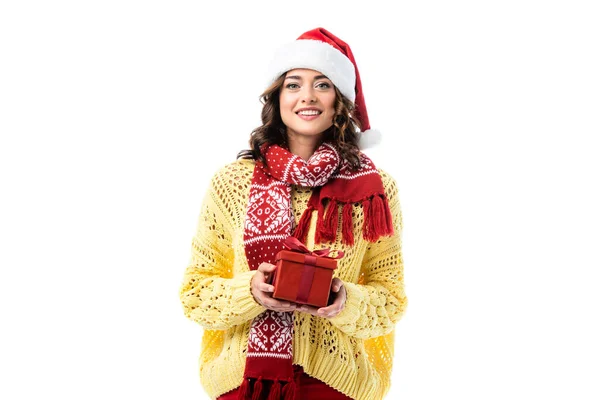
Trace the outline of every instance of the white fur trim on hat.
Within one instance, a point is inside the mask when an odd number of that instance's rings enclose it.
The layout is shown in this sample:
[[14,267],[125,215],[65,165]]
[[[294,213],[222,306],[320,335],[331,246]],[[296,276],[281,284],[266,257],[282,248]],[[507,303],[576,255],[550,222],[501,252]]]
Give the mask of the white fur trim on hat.
[[370,129],[360,133],[359,138],[358,146],[360,149],[377,148],[380,143],[382,138],[381,131],[374,129]]
[[269,85],[284,73],[290,70],[300,68],[312,69],[318,71],[327,76],[346,98],[353,102],[355,99],[355,67],[348,57],[330,44],[317,40],[301,39],[280,47],[276,52],[269,66],[268,71],[271,80]]

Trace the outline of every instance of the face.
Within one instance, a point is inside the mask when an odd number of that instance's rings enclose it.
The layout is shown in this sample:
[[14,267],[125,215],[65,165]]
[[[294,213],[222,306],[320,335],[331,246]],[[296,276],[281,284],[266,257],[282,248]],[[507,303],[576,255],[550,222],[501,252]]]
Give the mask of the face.
[[288,138],[291,135],[310,136],[319,136],[333,125],[334,107],[336,95],[333,83],[318,71],[307,69],[295,69],[287,72],[279,97],[281,118],[287,129]]

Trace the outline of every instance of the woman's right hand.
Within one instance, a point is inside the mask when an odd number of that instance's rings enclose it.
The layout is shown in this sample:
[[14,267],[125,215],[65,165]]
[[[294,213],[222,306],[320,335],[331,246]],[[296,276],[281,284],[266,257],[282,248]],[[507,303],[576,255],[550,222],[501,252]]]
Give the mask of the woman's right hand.
[[267,283],[270,276],[272,274],[276,267],[275,265],[263,262],[259,266],[251,281],[251,292],[257,302],[268,309],[280,312],[287,312],[296,310],[296,303],[274,299],[272,295],[274,288],[271,284]]

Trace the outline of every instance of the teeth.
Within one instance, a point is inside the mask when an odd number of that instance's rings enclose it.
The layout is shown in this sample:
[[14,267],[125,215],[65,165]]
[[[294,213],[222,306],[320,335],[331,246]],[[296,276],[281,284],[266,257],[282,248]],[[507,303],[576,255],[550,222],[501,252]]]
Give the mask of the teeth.
[[303,115],[309,116],[310,115],[319,115],[320,113],[319,111],[315,110],[306,110],[298,112],[298,114]]

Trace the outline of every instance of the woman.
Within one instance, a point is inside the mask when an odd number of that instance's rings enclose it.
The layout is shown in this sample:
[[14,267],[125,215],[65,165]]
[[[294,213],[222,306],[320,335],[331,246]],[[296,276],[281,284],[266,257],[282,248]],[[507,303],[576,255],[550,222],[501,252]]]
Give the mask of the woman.
[[[359,135],[368,136],[369,125],[358,69],[348,45],[325,29],[318,28],[307,32],[277,52],[271,64],[272,82],[263,94],[262,126],[253,131],[250,140],[251,149],[239,153],[237,161],[222,168],[213,178],[202,208],[193,245],[191,262],[186,271],[180,294],[186,316],[205,327],[200,358],[200,378],[207,393],[214,399],[382,399],[389,389],[393,352],[393,329],[406,309],[401,248],[401,213],[395,180],[372,163],[358,148]],[[334,273],[329,305],[320,308],[274,299],[269,278],[274,270],[275,256],[283,247],[284,239],[292,235],[311,249],[325,247],[345,252]]]

